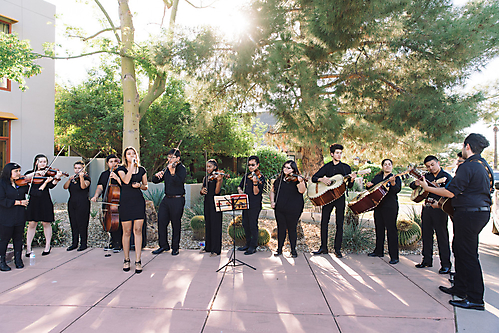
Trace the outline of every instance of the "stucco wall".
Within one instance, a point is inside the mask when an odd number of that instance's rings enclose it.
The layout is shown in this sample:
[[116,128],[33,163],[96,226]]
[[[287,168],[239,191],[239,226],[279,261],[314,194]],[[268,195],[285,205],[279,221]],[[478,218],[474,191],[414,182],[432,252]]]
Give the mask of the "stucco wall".
[[[53,156],[54,136],[54,116],[55,80],[54,61],[49,59],[41,59],[37,61],[43,68],[42,74],[26,80],[29,88],[26,92],[19,91],[17,83],[12,82],[11,92],[0,90],[0,111],[12,113],[20,119],[11,121],[11,151],[10,160],[21,164],[23,172],[31,168],[34,156],[39,153],[47,155],[50,160]],[[34,52],[43,53],[43,42],[55,42],[55,6],[42,0],[0,0],[0,14],[20,21],[12,25],[12,32],[18,34],[20,39],[29,39]]]

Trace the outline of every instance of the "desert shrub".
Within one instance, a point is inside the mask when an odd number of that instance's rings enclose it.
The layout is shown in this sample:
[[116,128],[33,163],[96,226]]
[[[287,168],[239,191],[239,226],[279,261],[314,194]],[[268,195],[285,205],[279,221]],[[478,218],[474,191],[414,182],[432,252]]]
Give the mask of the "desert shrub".
[[160,204],[165,195],[164,192],[164,188],[158,189],[159,188],[155,188],[153,189],[147,189],[149,190],[143,192],[144,196],[147,200],[152,201],[157,212]]
[[[366,223],[361,221],[360,220],[359,224],[352,223],[344,225],[343,242],[343,251],[351,253],[364,253],[372,250],[374,246],[374,229],[366,227]],[[330,243],[334,243],[334,239],[332,236],[330,239]]]
[[[51,223],[52,231],[51,245],[57,246],[63,244],[65,240],[65,234],[63,230],[60,226],[61,220],[57,220]],[[41,246],[45,244],[45,240],[44,231],[42,223],[37,223],[35,235],[33,239],[32,246]],[[26,244],[27,225],[24,231],[24,241]]]

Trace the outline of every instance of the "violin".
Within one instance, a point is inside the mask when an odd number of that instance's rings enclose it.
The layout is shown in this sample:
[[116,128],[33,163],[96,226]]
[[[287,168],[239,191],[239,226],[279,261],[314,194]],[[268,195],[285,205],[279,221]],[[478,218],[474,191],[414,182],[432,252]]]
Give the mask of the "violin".
[[252,179],[255,175],[258,179],[258,183],[260,183],[261,185],[262,181],[261,180],[263,176],[260,170],[257,170],[253,172],[249,174],[248,173],[248,178]]
[[300,177],[306,182],[308,182],[308,179],[302,176],[297,174],[292,173],[284,176],[284,180],[287,182],[298,182],[298,177]]
[[217,176],[222,175],[222,178],[230,178],[230,175],[225,173],[222,171],[213,171],[208,178],[208,181],[212,181],[217,179]]
[[[50,168],[45,170],[40,170],[45,172],[45,176],[51,177],[55,177],[56,173],[60,171],[59,169],[54,169]],[[62,175],[66,177],[69,177],[69,174],[65,172],[62,172]]]
[[40,185],[44,183],[48,177],[44,177],[40,176],[30,177],[22,176],[14,181],[17,186],[26,186],[32,183],[35,184]]

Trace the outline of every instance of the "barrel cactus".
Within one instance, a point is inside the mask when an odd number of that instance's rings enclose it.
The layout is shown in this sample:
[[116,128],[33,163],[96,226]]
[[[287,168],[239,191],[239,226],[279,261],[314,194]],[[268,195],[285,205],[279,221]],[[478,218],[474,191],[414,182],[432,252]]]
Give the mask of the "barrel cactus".
[[[235,240],[236,247],[237,246],[242,246],[246,244],[246,239],[244,229],[242,223],[242,215],[239,215],[230,223],[227,230],[230,237]],[[234,234],[235,232],[235,236],[234,238]]]
[[399,247],[403,249],[411,249],[416,247],[417,243],[421,237],[421,229],[419,225],[415,222],[410,220],[404,220],[398,220],[397,223],[398,235]]
[[196,215],[198,216],[194,216],[191,220],[191,227],[193,231],[193,239],[196,240],[204,240],[205,236],[205,221],[204,216],[200,215]]
[[270,240],[270,234],[267,229],[263,228],[259,228],[258,233],[258,244],[259,246],[263,246],[267,245]]

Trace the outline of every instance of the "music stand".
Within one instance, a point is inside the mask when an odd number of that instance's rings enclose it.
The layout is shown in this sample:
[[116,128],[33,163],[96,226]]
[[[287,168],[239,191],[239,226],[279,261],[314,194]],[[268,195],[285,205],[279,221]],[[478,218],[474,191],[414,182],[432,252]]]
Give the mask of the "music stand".
[[[215,201],[215,208],[219,211],[227,211],[231,210],[233,219],[233,231],[234,235],[233,240],[233,247],[232,252],[227,263],[219,268],[216,272],[218,272],[224,268],[228,266],[235,267],[244,265],[256,271],[256,268],[236,258],[235,227],[235,210],[241,210],[248,209],[248,201],[247,195],[233,195],[229,196],[225,196]],[[241,202],[240,198],[244,196],[246,197],[246,202]]]

